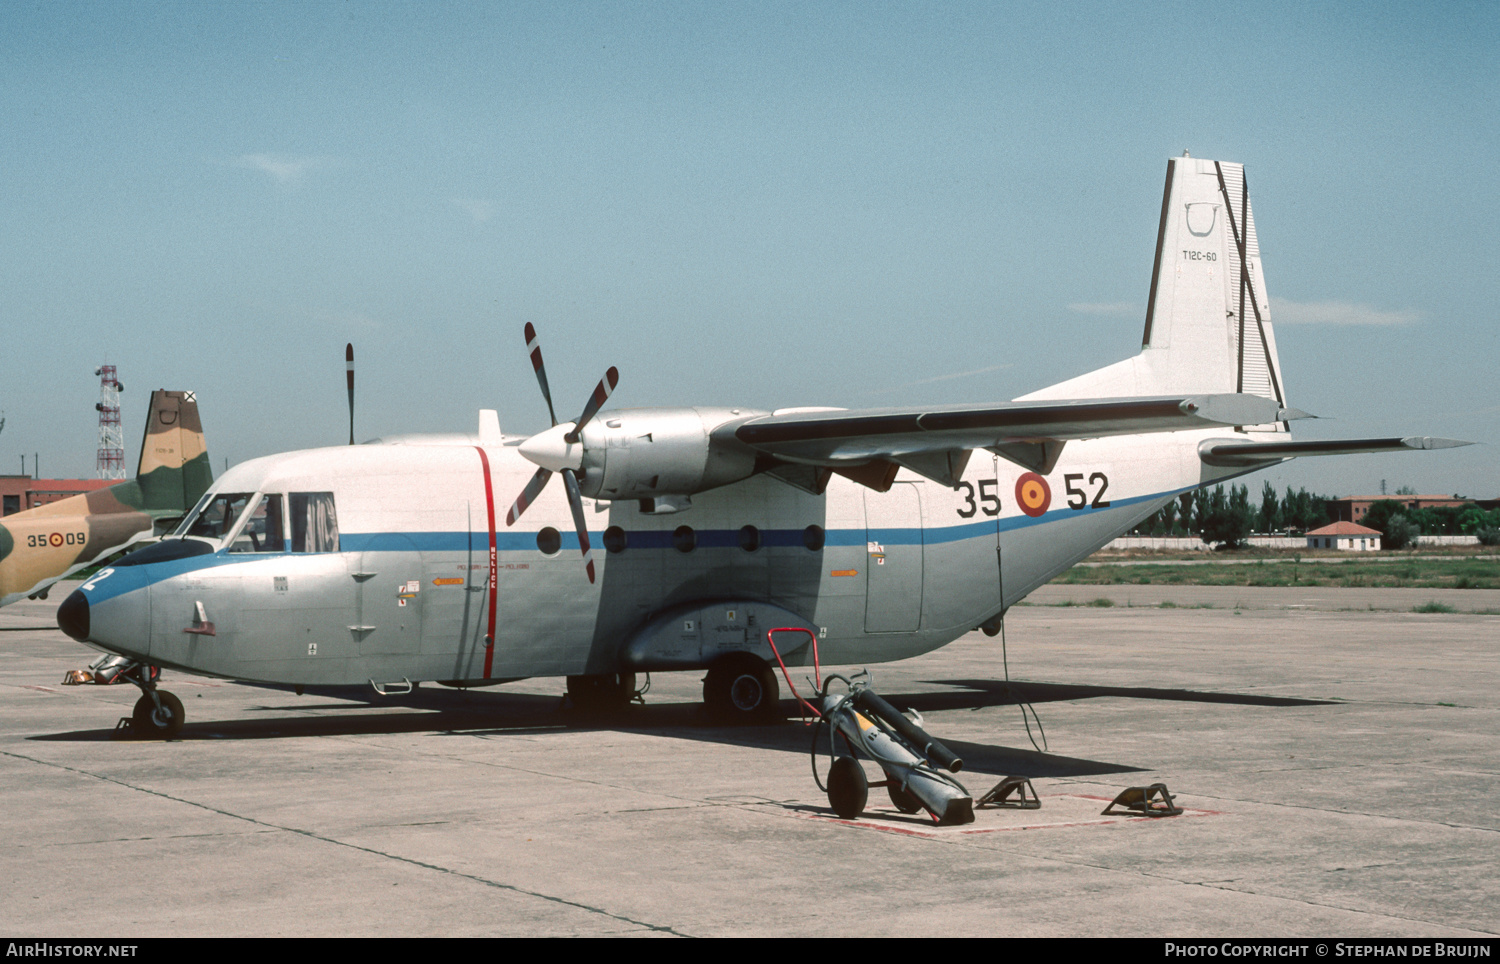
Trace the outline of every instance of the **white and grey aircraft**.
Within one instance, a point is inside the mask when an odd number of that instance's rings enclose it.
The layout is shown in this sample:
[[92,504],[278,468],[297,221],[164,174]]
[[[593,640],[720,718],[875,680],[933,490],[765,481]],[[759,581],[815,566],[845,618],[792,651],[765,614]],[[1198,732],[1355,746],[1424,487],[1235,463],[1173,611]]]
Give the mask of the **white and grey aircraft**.
[[[1184,157],[1169,160],[1141,352],[1123,361],[1004,403],[877,410],[696,408],[600,410],[618,380],[612,368],[578,418],[526,439],[502,435],[495,412],[482,412],[475,436],[405,437],[258,458],[225,471],[172,536],[96,574],[62,604],[57,621],[70,636],[128,660],[125,675],[144,690],[134,720],[139,731],[170,737],[183,725],[181,701],[156,686],[150,666],[292,686],[369,685],[384,693],[426,680],[473,686],[537,676],[565,676],[577,701],[624,702],[639,672],[706,670],[704,700],[727,719],[763,719],[779,702],[765,631],[785,626],[812,630],[824,664],[861,664],[915,657],[979,627],[993,632],[1008,607],[1183,493],[1295,457],[1449,447],[1465,443],[1428,437],[1295,442],[1276,349],[1256,233],[1241,165]],[[535,331],[526,325],[528,350],[550,411],[552,403]],[[799,633],[787,665],[810,664],[808,637]]]

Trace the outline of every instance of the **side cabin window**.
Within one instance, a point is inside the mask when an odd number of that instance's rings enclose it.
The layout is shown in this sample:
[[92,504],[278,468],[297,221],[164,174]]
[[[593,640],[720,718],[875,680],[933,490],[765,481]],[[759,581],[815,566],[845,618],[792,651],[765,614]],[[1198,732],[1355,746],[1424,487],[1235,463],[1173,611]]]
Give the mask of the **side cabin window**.
[[263,495],[250,513],[227,551],[236,553],[265,552],[285,552],[285,534],[282,496],[278,494]]
[[252,496],[252,493],[217,493],[211,497],[205,496],[195,511],[172,534],[179,536],[192,536],[220,541],[227,535],[241,515]]
[[338,527],[333,492],[294,492],[289,495],[292,552],[338,552],[340,548]]

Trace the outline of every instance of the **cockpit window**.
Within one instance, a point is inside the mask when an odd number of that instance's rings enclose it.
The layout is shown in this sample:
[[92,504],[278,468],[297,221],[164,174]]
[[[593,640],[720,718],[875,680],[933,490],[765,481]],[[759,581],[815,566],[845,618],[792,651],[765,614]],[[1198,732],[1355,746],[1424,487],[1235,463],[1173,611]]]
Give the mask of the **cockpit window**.
[[278,494],[268,494],[262,496],[248,516],[229,548],[228,552],[285,552],[285,541],[282,505],[282,496]]
[[292,552],[337,552],[340,548],[338,527],[333,492],[294,492],[289,495],[292,548]]
[[218,493],[210,497],[206,496],[172,534],[176,536],[193,536],[216,540],[221,540],[230,531],[252,497],[252,493]]
[[179,537],[189,534],[189,529],[194,520],[200,515],[214,498],[214,494],[206,491],[195,506],[181,518],[176,526],[169,535]]

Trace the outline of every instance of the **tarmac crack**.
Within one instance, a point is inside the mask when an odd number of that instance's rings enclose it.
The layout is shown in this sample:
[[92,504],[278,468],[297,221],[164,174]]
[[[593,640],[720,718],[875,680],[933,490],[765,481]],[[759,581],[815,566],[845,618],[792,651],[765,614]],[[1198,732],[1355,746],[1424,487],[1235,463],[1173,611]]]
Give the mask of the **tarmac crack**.
[[667,925],[654,924],[566,898],[531,890],[451,868],[352,843],[300,828],[281,825],[236,813],[83,769],[0,749],[0,755],[77,774],[139,792],[274,831],[279,831],[466,880],[485,886],[581,910],[650,931],[684,937],[693,937]]

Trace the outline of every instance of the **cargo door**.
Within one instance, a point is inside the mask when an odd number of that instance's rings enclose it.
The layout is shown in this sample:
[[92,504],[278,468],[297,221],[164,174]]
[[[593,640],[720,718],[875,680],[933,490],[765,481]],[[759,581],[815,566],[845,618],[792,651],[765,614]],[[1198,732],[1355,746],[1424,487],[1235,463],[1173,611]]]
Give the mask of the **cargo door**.
[[886,494],[864,488],[867,547],[865,632],[914,632],[919,627],[922,604],[924,575],[923,536],[919,488],[915,483],[896,482]]

